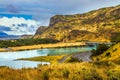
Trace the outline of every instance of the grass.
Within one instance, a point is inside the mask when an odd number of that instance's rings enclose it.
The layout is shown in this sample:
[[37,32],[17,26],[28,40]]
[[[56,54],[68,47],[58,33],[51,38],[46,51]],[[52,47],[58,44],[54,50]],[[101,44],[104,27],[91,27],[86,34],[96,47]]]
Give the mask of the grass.
[[87,62],[83,62],[81,63],[69,63],[55,64],[40,66],[37,67],[39,68],[30,69],[32,68],[26,69],[22,69],[18,70],[12,69],[6,67],[0,68],[0,80],[120,80],[120,73],[119,68],[120,70],[120,65],[115,64],[117,65],[114,66],[110,65],[111,66],[104,65],[100,65],[92,63]]
[[101,55],[94,57],[93,58],[94,61],[107,61],[105,62],[111,61],[117,63],[120,61],[120,43],[117,43],[117,44],[113,46],[103,53]]
[[13,51],[17,51],[30,50],[37,49],[50,48],[55,48],[66,47],[70,47],[75,46],[73,47],[77,46],[75,47],[80,46],[82,46],[87,45],[83,42],[75,42],[71,43],[73,42],[69,43],[65,43],[61,42],[60,43],[50,44],[41,44],[33,45],[23,46],[13,47],[9,47],[10,50],[7,50],[3,48],[0,48],[0,52]]
[[[76,62],[76,60],[72,59],[73,62],[58,63],[58,59],[59,60],[65,56],[65,55],[48,56],[44,56],[32,58],[23,59],[23,60],[27,60],[40,61],[50,62],[53,64],[49,65],[45,65],[41,66],[40,64],[37,68],[30,69],[32,68],[24,69],[26,68],[20,69],[13,69],[6,67],[0,67],[0,80],[120,80],[120,64],[116,63],[120,60],[119,56],[120,48],[120,43],[118,43],[106,51],[102,54],[93,58],[95,60],[92,62]],[[66,61],[71,60],[71,57],[68,57]]]
[[58,63],[59,60],[65,56],[66,55],[56,55],[52,56],[42,56],[29,58],[22,58],[17,60],[23,60],[36,61],[40,61],[41,63],[41,61],[45,62],[49,62],[53,64]]

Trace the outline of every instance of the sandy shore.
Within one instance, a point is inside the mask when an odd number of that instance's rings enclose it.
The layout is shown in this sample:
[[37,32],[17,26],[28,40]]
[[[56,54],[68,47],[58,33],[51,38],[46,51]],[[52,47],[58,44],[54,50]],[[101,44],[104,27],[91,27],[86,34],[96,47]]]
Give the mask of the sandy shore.
[[46,48],[51,48],[64,47],[78,46],[82,46],[87,45],[83,42],[76,42],[74,43],[63,43],[49,44],[42,44],[34,45],[24,46],[14,47],[4,48],[0,48],[0,52],[14,51],[18,51],[27,50],[39,49]]

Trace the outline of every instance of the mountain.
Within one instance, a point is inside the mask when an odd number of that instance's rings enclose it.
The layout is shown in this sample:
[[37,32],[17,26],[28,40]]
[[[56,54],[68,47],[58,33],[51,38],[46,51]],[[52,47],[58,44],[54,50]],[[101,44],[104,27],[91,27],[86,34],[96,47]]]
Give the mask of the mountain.
[[35,34],[36,38],[38,35],[38,38],[40,34],[41,35],[47,28],[47,26],[40,26],[37,30]]
[[13,39],[19,39],[20,37],[21,36],[10,35],[6,34],[8,33],[0,32],[0,40],[4,40]]
[[33,35],[29,35],[25,34],[25,35],[20,36],[20,39],[28,39],[33,37]]
[[42,28],[42,27],[39,28],[34,36],[34,38],[51,38],[66,42],[71,41],[93,41],[108,42],[112,39],[114,39],[113,36],[113,35],[117,37],[120,32],[120,4],[119,6],[111,7],[102,8],[100,9],[91,11],[83,14],[67,15],[57,15],[53,16],[50,20],[49,26],[47,27]]
[[3,32],[0,32],[0,37],[7,36],[7,34]]

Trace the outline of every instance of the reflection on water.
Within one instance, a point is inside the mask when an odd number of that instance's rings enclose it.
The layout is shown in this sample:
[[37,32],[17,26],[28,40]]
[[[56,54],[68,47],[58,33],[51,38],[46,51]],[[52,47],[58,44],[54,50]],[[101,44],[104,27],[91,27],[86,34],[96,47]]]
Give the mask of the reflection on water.
[[42,64],[40,62],[26,61],[12,61],[19,58],[26,58],[40,56],[54,55],[59,54],[67,54],[81,52],[88,51],[96,48],[94,47],[70,47],[68,48],[56,48],[46,49],[32,50],[24,51],[10,52],[0,52],[0,66],[5,66],[5,65],[13,68],[14,67],[18,68],[27,67],[25,68],[31,67],[31,68],[35,67],[39,64]]
[[11,68],[19,69],[24,68],[32,68],[36,67],[40,64],[44,65],[45,64],[51,64],[48,62],[40,62],[28,61],[21,60],[17,61],[0,61],[0,66],[7,66]]

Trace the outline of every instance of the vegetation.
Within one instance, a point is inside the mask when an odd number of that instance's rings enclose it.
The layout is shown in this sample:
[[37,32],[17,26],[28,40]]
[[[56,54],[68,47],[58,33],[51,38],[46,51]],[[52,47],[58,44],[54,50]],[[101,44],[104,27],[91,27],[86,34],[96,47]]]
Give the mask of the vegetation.
[[42,44],[55,43],[60,42],[57,40],[48,38],[40,39],[41,38],[37,39],[33,39],[31,38],[29,39],[25,39],[11,40],[5,40],[7,41],[3,40],[0,40],[0,48],[14,47],[18,46],[22,46],[31,45]]
[[[120,35],[119,37],[120,31],[120,14],[119,16],[120,10],[120,4],[119,6],[111,7],[104,8],[88,12],[88,13],[81,14],[69,15],[57,15],[53,16],[50,20],[50,25],[47,27],[41,29],[39,28],[36,33],[34,37],[34,38],[43,37],[51,38],[59,40],[64,42],[75,41],[95,41],[99,42],[99,41],[103,42],[116,41],[120,40]],[[43,33],[42,31],[43,29]]]
[[[43,30],[46,30],[42,32],[40,30],[40,36],[37,33],[37,37],[49,37],[50,39],[34,39],[6,41],[1,41],[0,43],[1,47],[16,46],[31,45],[35,44],[52,43],[59,42],[55,40],[56,39],[63,41],[71,40],[84,41],[93,40],[108,41],[113,37],[112,41],[114,42],[114,39],[116,39],[115,42],[117,42],[117,43],[109,48],[109,47],[104,44],[102,44],[98,45],[97,49],[92,51],[93,52],[92,59],[93,57],[93,62],[78,62],[78,60],[77,59],[72,57],[68,58],[66,63],[57,63],[57,61],[61,59],[64,55],[58,56],[53,56],[39,57],[24,59],[22,60],[44,61],[53,63],[50,65],[42,65],[44,66],[39,65],[37,68],[31,69],[32,68],[24,69],[26,68],[20,69],[13,69],[6,67],[0,67],[0,80],[120,80],[120,45],[119,38],[118,34],[112,35],[115,31],[115,33],[120,31],[120,25],[119,27],[120,21],[120,17],[119,13],[120,9],[120,6],[115,6],[117,7],[104,8],[80,15],[78,14],[70,16],[68,15],[64,16],[60,15],[57,15],[52,18],[51,17],[51,22],[48,28]],[[85,28],[80,28],[82,26]],[[53,39],[53,40],[51,40],[52,37]]]
[[[97,56],[101,54],[106,51],[106,50],[110,47],[105,44],[98,44],[97,48],[96,49],[95,51],[94,49],[90,52],[94,53],[90,56]],[[109,53],[106,54],[109,55]]]
[[[72,59],[72,64],[71,62],[61,63],[56,63],[55,60],[57,60],[64,56],[62,56],[57,58],[57,56],[55,57],[51,56],[43,57],[38,58],[40,57],[32,58],[37,61],[42,60],[50,61],[55,63],[56,64],[46,65],[42,65],[44,66],[39,65],[37,68],[31,69],[32,68],[24,69],[26,68],[20,69],[12,69],[5,67],[0,67],[0,80],[120,80],[120,70],[119,72],[120,66],[120,48],[120,43],[117,43],[117,44],[108,49],[101,54],[97,55],[99,56],[94,56],[93,59],[95,61],[91,62],[76,62],[76,60]],[[71,59],[72,58],[68,59],[71,60]],[[14,76],[15,75],[17,76]]]
[[120,65],[115,64],[115,66],[114,66],[110,64],[109,66],[107,65],[100,65],[93,63],[83,62],[81,63],[68,63],[56,64],[40,66],[38,68],[30,69],[32,68],[27,69],[23,69],[19,70],[18,68],[18,70],[12,69],[5,67],[0,68],[0,80],[120,80],[120,73],[119,68],[120,70]]
[[22,58],[17,60],[24,60],[35,61],[39,61],[42,62],[40,61],[46,62],[50,62],[52,64],[58,63],[59,60],[65,56],[66,55],[56,55],[52,56],[42,56],[30,58]]
[[120,42],[112,46],[108,49],[98,56],[93,56],[93,60],[95,61],[99,61],[104,62],[102,61],[107,62],[111,61],[117,64],[120,64]]
[[111,42],[116,43],[120,42],[120,32],[118,33],[114,33],[111,38]]

